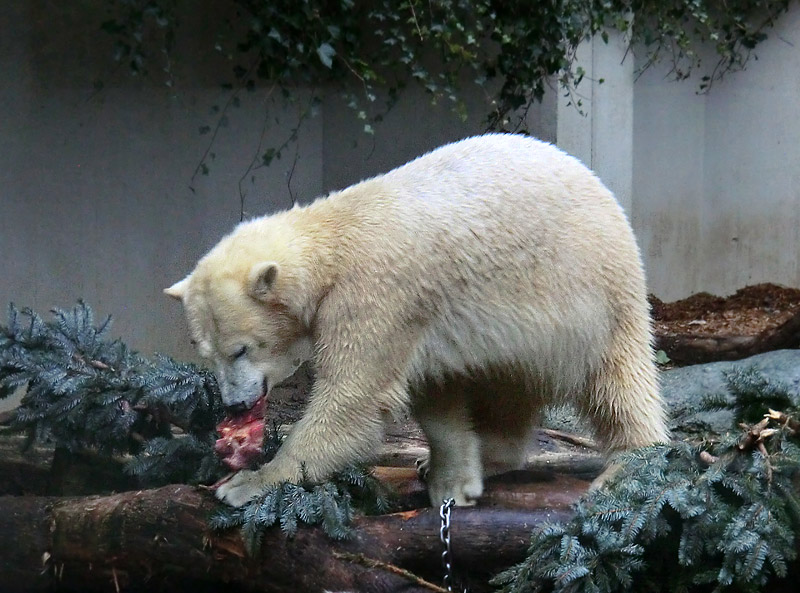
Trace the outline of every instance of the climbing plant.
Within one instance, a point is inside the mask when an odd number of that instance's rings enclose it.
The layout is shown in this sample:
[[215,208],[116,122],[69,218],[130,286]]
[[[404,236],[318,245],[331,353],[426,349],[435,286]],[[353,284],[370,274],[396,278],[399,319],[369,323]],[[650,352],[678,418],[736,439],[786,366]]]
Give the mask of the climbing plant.
[[[222,83],[229,97],[211,108],[211,120],[199,126],[200,133],[208,135],[207,147],[192,176],[207,175],[215,156],[213,148],[218,131],[229,124],[229,108],[239,106],[241,92],[260,90],[271,101],[282,101],[280,112],[291,106],[296,120],[283,140],[271,144],[262,142],[269,127],[278,122],[267,106],[262,123],[262,140],[238,185],[244,214],[244,180],[282,156],[295,141],[304,121],[316,114],[325,92],[338,92],[365,133],[373,136],[379,123],[409,85],[421,86],[433,104],[444,103],[463,121],[468,116],[465,97],[477,94],[485,98],[485,130],[526,132],[526,115],[533,104],[542,99],[548,86],[560,92],[580,110],[582,101],[576,90],[586,74],[577,57],[580,44],[598,34],[607,43],[611,31],[619,31],[639,58],[639,73],[661,60],[669,64],[672,78],[682,80],[699,71],[698,92],[706,92],[727,73],[744,68],[769,29],[791,4],[791,0],[554,0],[539,2],[518,0],[229,0],[190,6],[209,17],[208,44],[232,63],[229,79]],[[173,65],[187,56],[175,55],[178,36],[195,32],[181,30],[181,4],[176,0],[109,0],[110,16],[101,27],[115,39],[114,57],[136,74],[162,73],[165,84],[174,85]],[[604,72],[595,73],[601,83]]]

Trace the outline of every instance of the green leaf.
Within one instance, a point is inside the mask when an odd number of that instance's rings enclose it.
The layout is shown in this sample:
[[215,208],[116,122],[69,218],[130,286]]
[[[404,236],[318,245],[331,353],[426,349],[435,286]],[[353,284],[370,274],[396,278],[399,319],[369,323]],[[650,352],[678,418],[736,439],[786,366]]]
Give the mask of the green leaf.
[[332,58],[336,55],[336,51],[329,43],[325,42],[318,46],[317,53],[319,57],[321,62],[328,68],[332,68]]
[[276,156],[276,148],[268,148],[262,156],[262,162],[265,166],[269,166],[273,160]]

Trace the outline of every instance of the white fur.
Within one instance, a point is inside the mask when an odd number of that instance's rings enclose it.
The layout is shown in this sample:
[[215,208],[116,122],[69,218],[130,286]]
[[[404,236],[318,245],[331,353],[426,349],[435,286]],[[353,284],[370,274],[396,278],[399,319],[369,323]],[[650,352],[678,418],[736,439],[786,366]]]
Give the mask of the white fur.
[[[321,479],[350,462],[369,458],[379,449],[383,415],[411,408],[427,435],[432,449],[427,468],[432,504],[452,495],[460,505],[479,498],[485,473],[518,467],[539,408],[548,403],[571,401],[591,422],[609,451],[668,439],[653,364],[644,274],[631,228],[613,196],[586,167],[553,146],[523,136],[486,135],[447,145],[386,174],[360,183],[304,207],[243,223],[200,261],[191,275],[167,291],[184,301],[191,331],[202,353],[216,362],[226,404],[254,402],[265,379],[269,387],[286,377],[304,358],[313,358],[317,376],[308,408],[273,461],[255,472],[242,472],[218,490],[219,497],[234,505],[241,505],[269,483],[299,479],[301,463],[311,479]],[[260,284],[252,279],[269,268],[271,276]],[[244,345],[247,352],[235,360],[232,356]]]

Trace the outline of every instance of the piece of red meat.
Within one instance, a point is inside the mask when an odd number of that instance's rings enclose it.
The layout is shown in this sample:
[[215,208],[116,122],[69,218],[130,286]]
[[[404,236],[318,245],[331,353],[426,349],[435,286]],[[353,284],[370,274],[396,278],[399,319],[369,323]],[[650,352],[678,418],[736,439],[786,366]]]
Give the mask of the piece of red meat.
[[265,423],[264,418],[264,403],[262,398],[248,411],[240,415],[227,417],[216,426],[220,437],[215,444],[215,452],[228,467],[234,471],[251,467],[262,461]]

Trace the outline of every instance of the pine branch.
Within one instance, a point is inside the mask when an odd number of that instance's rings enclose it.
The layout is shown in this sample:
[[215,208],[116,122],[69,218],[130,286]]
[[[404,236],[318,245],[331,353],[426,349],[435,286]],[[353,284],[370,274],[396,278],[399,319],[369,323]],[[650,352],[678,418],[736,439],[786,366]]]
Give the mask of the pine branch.
[[282,531],[290,538],[295,535],[300,523],[321,526],[325,533],[334,540],[348,539],[352,534],[350,523],[356,507],[363,512],[384,513],[390,508],[390,496],[388,491],[365,467],[351,466],[322,484],[303,483],[297,484],[286,482],[272,486],[242,508],[220,507],[210,519],[212,529],[221,530],[239,527],[248,552],[253,556],[259,551],[265,530],[279,524]]
[[[13,426],[28,433],[30,443],[43,439],[51,440],[56,446],[72,451],[95,449],[102,453],[131,455],[125,471],[149,486],[172,482],[213,483],[224,474],[214,450],[216,426],[222,415],[221,398],[216,380],[211,372],[161,356],[149,360],[128,349],[120,340],[108,341],[110,317],[96,327],[92,309],[81,301],[70,311],[54,309],[52,321],[45,321],[31,310],[18,311],[12,304],[8,311],[8,325],[0,328],[0,397],[22,387],[27,390],[12,420]],[[265,530],[277,523],[290,538],[301,524],[318,525],[332,538],[343,539],[351,535],[350,523],[356,507],[369,512],[385,512],[389,506],[385,488],[362,467],[349,468],[322,484],[279,484],[242,509],[220,508],[211,523],[219,528],[240,526],[249,550],[257,550]],[[264,457],[270,460],[282,443],[276,426],[264,438]]]
[[[700,444],[679,443],[645,448],[622,455],[615,461],[622,466],[615,480],[578,503],[574,520],[563,525],[550,525],[534,531],[528,559],[496,576],[494,582],[508,592],[557,591],[609,593],[634,588],[638,591],[685,591],[706,584],[717,590],[730,587],[742,591],[759,591],[772,580],[786,577],[790,565],[797,555],[796,543],[800,525],[800,502],[795,481],[800,469],[796,397],[784,386],[772,383],[754,371],[745,369],[729,375],[732,398],[713,398],[714,406],[733,410],[741,429],[725,436],[707,434]],[[787,405],[781,412],[767,407],[774,401]]]
[[[219,391],[214,376],[202,369],[161,356],[149,360],[132,351],[121,341],[107,339],[111,324],[110,316],[96,326],[93,310],[81,301],[71,310],[53,309],[53,320],[46,321],[29,309],[17,310],[13,304],[9,306],[6,326],[0,326],[0,397],[5,397],[19,389],[25,389],[25,394],[11,421],[12,427],[27,433],[29,444],[45,438],[56,446],[73,451],[92,449],[104,453],[134,455],[128,470],[150,485],[183,475],[188,480],[215,480],[222,473],[213,451],[215,426],[221,415]],[[185,434],[178,437],[174,434],[176,426]]]

